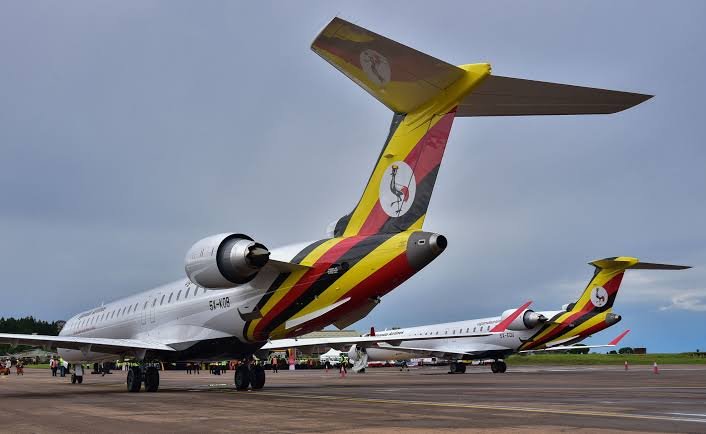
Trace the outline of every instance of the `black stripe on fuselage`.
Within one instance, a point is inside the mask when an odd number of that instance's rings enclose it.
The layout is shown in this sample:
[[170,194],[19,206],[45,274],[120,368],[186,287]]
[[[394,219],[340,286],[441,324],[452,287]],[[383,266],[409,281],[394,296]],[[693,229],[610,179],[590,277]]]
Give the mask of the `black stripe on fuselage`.
[[[256,305],[258,310],[262,308],[272,296],[276,291],[291,274],[290,271],[286,273],[280,273],[275,279],[268,289]],[[243,336],[247,338],[247,332],[249,328],[252,321],[248,319],[245,323],[243,330]]]
[[[570,323],[566,323],[558,324],[556,328],[550,333],[543,337],[538,341],[532,341],[537,336],[552,324],[548,324],[530,338],[532,347],[543,344],[555,339],[565,333],[569,332],[592,318],[603,311],[601,311],[594,309],[577,318]],[[574,323],[573,327],[569,326]]]
[[311,284],[301,296],[274,318],[269,324],[265,325],[263,330],[268,334],[292,317],[300,310],[306,306],[333,284],[363,258],[372,252],[395,234],[379,234],[365,238],[353,246],[336,260],[336,264],[340,265],[338,273],[334,274],[323,273]]

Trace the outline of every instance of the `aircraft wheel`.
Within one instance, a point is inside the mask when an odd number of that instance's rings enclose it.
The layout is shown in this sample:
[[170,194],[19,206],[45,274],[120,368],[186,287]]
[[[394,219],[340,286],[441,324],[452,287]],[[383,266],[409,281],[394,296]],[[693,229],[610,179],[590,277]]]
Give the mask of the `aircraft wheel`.
[[250,371],[247,365],[241,363],[236,369],[235,375],[234,377],[236,390],[247,390],[249,385],[250,379]]
[[83,376],[77,376],[76,379],[78,383],[78,384],[82,384],[83,378]]
[[135,393],[140,391],[142,383],[142,372],[140,367],[133,366],[129,370],[127,376],[127,390],[130,392]]
[[505,362],[503,361],[499,361],[498,363],[497,361],[498,367],[498,372],[501,373],[505,373],[507,368],[507,366]]
[[466,371],[466,365],[463,363],[457,363],[457,373],[462,374],[464,374]]
[[490,366],[491,366],[491,371],[494,373],[498,373],[499,371],[498,362],[492,362]]
[[256,365],[251,367],[249,371],[249,381],[252,389],[257,390],[261,389],[265,386],[266,375],[265,371],[263,367],[259,365]]
[[159,372],[157,368],[153,366],[147,368],[144,376],[145,390],[147,392],[156,392],[159,387]]
[[449,373],[451,374],[455,374],[459,372],[458,363],[454,362],[452,362],[449,367]]
[[71,384],[76,384],[77,380],[77,378],[75,374],[71,374]]

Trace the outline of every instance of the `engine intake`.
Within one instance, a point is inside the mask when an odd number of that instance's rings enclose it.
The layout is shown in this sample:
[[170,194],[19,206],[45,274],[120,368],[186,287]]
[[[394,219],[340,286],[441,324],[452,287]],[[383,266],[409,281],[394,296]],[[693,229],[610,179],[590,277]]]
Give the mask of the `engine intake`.
[[260,270],[269,260],[270,251],[263,245],[256,242],[247,235],[230,233],[210,236],[198,241],[188,250],[185,261],[185,269],[187,276],[193,283],[208,289],[221,289],[231,287],[248,282],[254,278]]
[[[541,313],[534,312],[533,310],[527,309],[512,322],[506,329],[517,331],[526,330],[531,329],[547,321],[549,319]],[[501,318],[504,319],[513,313],[516,309],[509,309],[504,311]]]

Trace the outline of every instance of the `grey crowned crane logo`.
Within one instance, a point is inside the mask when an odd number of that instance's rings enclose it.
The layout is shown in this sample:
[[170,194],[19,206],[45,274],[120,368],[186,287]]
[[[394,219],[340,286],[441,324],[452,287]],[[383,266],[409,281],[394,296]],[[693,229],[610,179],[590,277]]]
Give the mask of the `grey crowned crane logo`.
[[416,189],[416,181],[413,171],[409,165],[402,161],[397,161],[387,167],[380,184],[380,191],[379,198],[381,206],[385,213],[391,217],[399,217],[405,214],[410,208],[414,200]]
[[608,295],[606,289],[600,286],[597,286],[592,290],[591,295],[591,301],[595,307],[602,307],[607,303],[608,299]]
[[360,53],[360,64],[367,77],[374,83],[380,87],[384,87],[391,79],[391,71],[389,62],[385,57],[376,51],[371,49],[366,49]]

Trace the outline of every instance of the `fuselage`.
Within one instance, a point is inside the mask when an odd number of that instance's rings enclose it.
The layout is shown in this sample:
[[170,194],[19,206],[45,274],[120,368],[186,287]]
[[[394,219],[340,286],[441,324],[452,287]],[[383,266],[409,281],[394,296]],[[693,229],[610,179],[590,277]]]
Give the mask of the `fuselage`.
[[[442,251],[434,250],[430,239],[437,235],[419,231],[406,231],[402,233],[333,238],[287,246],[272,250],[271,259],[306,266],[291,271],[266,265],[252,281],[228,289],[210,290],[197,286],[188,279],[183,279],[105,304],[73,316],[66,323],[60,334],[64,336],[94,337],[151,341],[171,346],[177,352],[147,355],[156,358],[172,360],[194,359],[198,360],[235,358],[254,353],[267,339],[297,336],[326,326],[343,318],[350,323],[365,316],[381,297],[420,270]],[[113,359],[114,355],[85,351],[60,349],[61,356],[70,361],[85,361]]]
[[[488,333],[502,320],[501,316],[421,326],[409,328],[378,331],[375,336],[394,336],[402,339],[398,346],[380,342],[378,347],[367,348],[368,361],[378,361],[407,359],[411,357],[437,357],[453,359],[464,359],[501,358],[525,348],[543,348],[548,344],[569,344],[578,342],[616,323],[612,318],[610,312],[595,314],[591,329],[576,327],[561,335],[559,340],[538,338],[547,327],[545,323],[532,328],[520,330],[507,330],[501,333],[473,337],[463,336],[473,333]],[[567,312],[565,311],[542,312],[549,318],[550,324]],[[355,361],[358,356],[354,346],[349,352],[349,357]],[[405,342],[405,337],[416,338]],[[416,340],[421,337],[431,339]],[[396,348],[414,348],[405,350]]]

